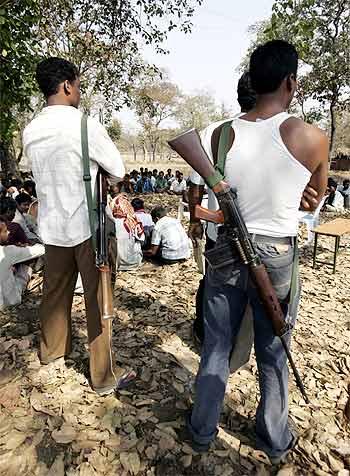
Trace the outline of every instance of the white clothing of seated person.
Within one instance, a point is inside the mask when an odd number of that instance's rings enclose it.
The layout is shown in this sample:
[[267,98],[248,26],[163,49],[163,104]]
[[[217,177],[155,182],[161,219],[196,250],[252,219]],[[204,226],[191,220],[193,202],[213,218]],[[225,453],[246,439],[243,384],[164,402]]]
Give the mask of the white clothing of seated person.
[[337,183],[334,179],[330,178],[328,180],[327,193],[330,195],[328,195],[325,201],[325,209],[328,211],[334,211],[332,212],[342,211],[344,208],[344,197],[337,189],[338,184]]
[[[22,247],[13,245],[4,245],[8,238],[8,231],[6,222],[0,218],[0,309],[9,306],[21,303],[22,295],[29,281],[33,269],[24,263],[41,256],[46,252],[44,246],[40,244],[36,244],[32,246],[26,246]],[[13,265],[23,263],[15,269]]]

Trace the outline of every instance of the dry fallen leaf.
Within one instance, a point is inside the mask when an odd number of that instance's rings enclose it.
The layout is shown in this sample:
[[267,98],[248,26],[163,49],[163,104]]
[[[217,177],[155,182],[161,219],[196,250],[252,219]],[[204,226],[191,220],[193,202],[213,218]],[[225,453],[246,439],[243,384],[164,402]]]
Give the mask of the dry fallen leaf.
[[73,427],[68,424],[64,423],[60,429],[58,430],[54,430],[52,433],[52,437],[57,443],[66,444],[71,443],[76,438],[77,434],[77,433]]
[[54,462],[50,468],[47,474],[47,476],[65,476],[64,465],[64,459],[63,454],[61,454],[57,456]]
[[140,464],[140,459],[138,453],[132,453],[122,452],[120,455],[120,461],[125,470],[126,470],[131,473],[131,475],[135,476],[140,472],[141,462]]

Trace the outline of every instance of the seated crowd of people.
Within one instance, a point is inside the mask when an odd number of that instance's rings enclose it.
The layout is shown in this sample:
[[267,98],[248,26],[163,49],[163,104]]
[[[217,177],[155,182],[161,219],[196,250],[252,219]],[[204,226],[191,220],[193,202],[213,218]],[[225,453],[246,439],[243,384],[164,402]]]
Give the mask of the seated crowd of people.
[[139,194],[154,193],[166,193],[178,195],[183,195],[187,188],[187,183],[184,178],[183,173],[178,170],[175,171],[175,175],[172,174],[172,170],[168,169],[166,174],[162,171],[158,172],[157,168],[149,172],[147,168],[140,167],[140,171],[134,170],[124,176],[123,180],[114,186],[114,193],[121,193],[121,192],[129,194],[135,193]]
[[[149,180],[147,170],[141,170],[137,177],[134,171],[131,175],[135,177],[135,187],[127,174],[123,181],[110,187],[108,199],[110,211],[109,215],[114,220],[117,247],[116,270],[122,271],[135,269],[139,267],[144,259],[163,264],[171,264],[183,261],[189,258],[191,253],[191,244],[184,228],[178,220],[167,215],[167,209],[159,205],[148,213],[145,209],[143,198],[136,195],[151,192],[166,192],[181,195],[186,191],[187,186],[181,172],[176,171],[176,176],[172,176],[170,168],[165,176],[163,172],[151,176],[155,179]],[[34,269],[39,269],[43,262],[37,259],[46,253],[37,228],[37,211],[38,203],[33,178],[26,176],[24,180],[9,177],[0,181],[0,307],[21,303],[21,296],[27,285]],[[81,292],[81,282],[78,277],[76,292]],[[136,194],[129,202],[128,193]]]

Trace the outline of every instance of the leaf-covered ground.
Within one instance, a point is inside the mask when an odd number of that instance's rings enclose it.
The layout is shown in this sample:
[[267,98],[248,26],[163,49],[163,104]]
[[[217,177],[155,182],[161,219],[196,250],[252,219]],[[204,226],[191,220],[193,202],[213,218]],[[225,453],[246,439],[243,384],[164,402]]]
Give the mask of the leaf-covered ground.
[[[230,377],[218,437],[209,454],[198,455],[183,441],[184,413],[193,399],[193,385],[199,360],[191,338],[191,328],[194,317],[194,299],[200,277],[193,260],[169,267],[158,267],[146,262],[138,271],[120,273],[116,282],[113,345],[119,364],[137,369],[140,376],[136,385],[116,396],[98,397],[88,386],[87,363],[88,356],[83,298],[76,295],[73,308],[74,334],[74,350],[68,359],[49,366],[41,367],[37,355],[39,332],[37,310],[40,299],[40,286],[25,297],[23,304],[0,313],[0,474],[8,476],[70,476],[117,475],[163,476],[298,475],[350,475],[350,432],[342,416],[347,397],[346,385],[350,378],[350,317],[350,237],[342,239],[336,275],[332,275],[330,268],[323,266],[312,269],[312,250],[301,250],[301,268],[303,287],[301,307],[292,345],[293,355],[311,400],[310,406],[305,404],[290,376],[290,410],[300,434],[298,446],[283,466],[272,467],[263,453],[254,449],[254,415],[258,400],[257,378],[254,357],[245,369]],[[167,203],[175,214],[177,199],[173,197],[152,196],[147,203]],[[319,256],[329,254],[333,241],[322,237]],[[41,279],[38,274],[31,284],[32,288]],[[327,221],[335,217],[328,215],[322,218]]]

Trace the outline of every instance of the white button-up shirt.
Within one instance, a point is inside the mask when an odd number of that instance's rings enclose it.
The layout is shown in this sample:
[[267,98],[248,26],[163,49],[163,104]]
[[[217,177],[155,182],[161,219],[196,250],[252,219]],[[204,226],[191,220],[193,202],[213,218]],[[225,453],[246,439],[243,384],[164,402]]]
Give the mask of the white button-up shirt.
[[191,254],[190,241],[183,227],[179,221],[172,217],[164,216],[157,221],[153,230],[151,244],[153,245],[160,246],[162,258],[170,260],[185,259],[189,258]]
[[[39,205],[38,210],[38,223],[39,233],[44,243],[50,245],[69,247],[75,246],[85,241],[91,236],[85,188],[83,177],[83,165],[81,147],[81,121],[82,113],[73,107],[60,105],[45,107],[39,114],[25,129],[23,135],[24,154],[28,157],[36,184]],[[91,185],[94,193],[97,172],[99,165],[112,176],[120,180],[126,173],[118,150],[108,135],[104,127],[96,120],[88,118],[88,136],[90,161]]]

